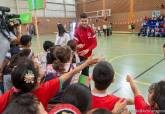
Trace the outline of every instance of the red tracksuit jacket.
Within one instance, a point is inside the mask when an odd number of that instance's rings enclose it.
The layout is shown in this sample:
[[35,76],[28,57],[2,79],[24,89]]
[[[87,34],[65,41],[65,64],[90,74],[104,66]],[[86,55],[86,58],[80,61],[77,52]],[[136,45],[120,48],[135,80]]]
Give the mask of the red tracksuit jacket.
[[80,44],[85,44],[85,46],[83,48],[79,49],[78,48],[78,53],[84,50],[88,49],[90,51],[85,55],[84,56],[85,58],[89,58],[87,57],[91,56],[93,50],[97,45],[96,35],[93,29],[90,27],[89,26],[85,28],[80,25],[79,26],[76,30],[74,36],[75,36],[75,40],[78,46]]

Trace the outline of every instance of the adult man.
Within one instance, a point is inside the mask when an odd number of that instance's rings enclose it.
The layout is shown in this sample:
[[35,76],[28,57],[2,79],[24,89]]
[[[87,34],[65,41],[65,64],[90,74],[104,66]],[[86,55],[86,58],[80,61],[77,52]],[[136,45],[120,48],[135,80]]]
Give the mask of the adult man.
[[[84,13],[83,12],[80,16],[80,21],[79,25],[76,30],[74,36],[76,37],[74,38],[77,44],[78,52],[79,58],[80,56],[80,61],[84,61],[85,60],[92,55],[92,52],[95,47],[96,49],[97,44],[96,37],[96,35],[93,29],[91,28],[93,27],[88,26],[88,18],[86,14]],[[83,68],[82,74],[88,76],[89,74],[89,67],[88,67],[84,69]]]

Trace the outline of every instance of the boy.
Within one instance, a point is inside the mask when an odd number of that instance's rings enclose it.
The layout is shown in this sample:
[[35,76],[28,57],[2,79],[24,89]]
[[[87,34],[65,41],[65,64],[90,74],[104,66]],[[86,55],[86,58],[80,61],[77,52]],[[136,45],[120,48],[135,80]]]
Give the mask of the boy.
[[[107,94],[107,92],[106,92],[111,83],[114,81],[114,75],[115,73],[113,68],[111,64],[105,61],[102,61],[98,63],[95,67],[93,71],[93,76],[94,86],[95,84],[93,91],[92,89],[93,101],[92,108],[101,108],[106,109],[110,111],[112,111],[115,105],[118,101],[122,99],[122,98],[115,96],[116,95]],[[134,103],[130,100],[126,100],[127,104],[132,104]],[[124,99],[123,101],[125,101]]]

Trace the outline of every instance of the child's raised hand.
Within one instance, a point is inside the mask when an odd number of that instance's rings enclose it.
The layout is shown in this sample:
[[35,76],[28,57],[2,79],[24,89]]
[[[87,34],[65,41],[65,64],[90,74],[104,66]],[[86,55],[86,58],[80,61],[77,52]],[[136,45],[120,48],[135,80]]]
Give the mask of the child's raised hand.
[[129,108],[125,108],[123,112],[120,114],[131,114],[131,112],[127,109]]
[[98,57],[93,59],[93,57],[91,56],[87,59],[86,63],[89,65],[92,65],[97,63],[103,60],[103,58]]
[[127,105],[127,101],[124,99],[120,99],[115,105],[112,112],[115,114],[119,114],[123,112]]
[[133,77],[131,75],[127,75],[127,79],[126,77],[127,82],[129,82],[133,80]]

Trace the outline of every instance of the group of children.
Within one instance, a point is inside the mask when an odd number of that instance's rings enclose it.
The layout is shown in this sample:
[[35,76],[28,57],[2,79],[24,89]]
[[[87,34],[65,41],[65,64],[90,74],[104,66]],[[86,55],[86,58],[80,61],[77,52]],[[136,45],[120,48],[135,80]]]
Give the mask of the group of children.
[[[75,40],[70,40],[64,44],[60,45],[56,45],[50,41],[45,41],[43,45],[44,51],[45,49],[45,54],[41,55],[43,57],[36,56],[31,49],[31,36],[23,35],[20,40],[20,44],[13,42],[11,43],[11,47],[9,51],[6,55],[6,57],[2,66],[3,80],[5,91],[0,97],[0,114],[49,114],[115,114],[130,114],[127,105],[134,105],[137,114],[165,114],[165,81],[162,81],[152,84],[149,89],[148,100],[148,104],[144,99],[133,78],[133,76],[128,75],[126,79],[130,84],[131,87],[134,94],[134,99],[128,99],[119,97],[114,95],[107,92],[107,89],[113,84],[115,72],[111,63],[100,58],[94,58],[87,56],[92,54],[92,50],[96,47],[96,42],[88,50],[86,46],[81,52],[81,55],[86,55],[86,58],[79,58],[77,51],[77,45]],[[91,77],[86,77],[87,81],[91,82],[92,81],[95,83],[93,88],[86,83],[82,83],[80,79],[84,76],[80,75],[83,74],[82,70],[94,64],[96,64],[94,67],[93,72]],[[85,29],[81,27],[76,33],[77,41],[81,42],[81,33]],[[85,34],[84,32],[84,36],[88,36],[91,41],[95,41],[95,34]],[[83,26],[86,26],[87,21],[86,18],[82,20]],[[92,31],[89,27],[88,32]]]
[[[95,28],[93,23],[92,27],[98,34],[98,36],[101,36],[101,31],[103,31],[104,35],[104,37],[110,37],[108,36],[112,35],[112,23],[111,23],[107,25],[105,24],[104,23],[102,27],[100,26],[99,26],[96,28]],[[102,28],[102,29],[101,30],[101,28]]]
[[164,37],[165,35],[165,20],[164,22],[165,18],[164,16],[155,17],[155,16],[151,18],[145,17],[144,22],[143,21],[142,26],[139,33],[137,34],[140,36],[155,37]]
[[[114,82],[114,78],[115,72],[112,66],[109,62],[99,59],[100,58],[94,59],[90,58],[83,62],[78,64],[79,61],[76,61],[76,45],[74,40],[69,41],[66,46],[54,45],[54,43],[50,41],[45,41],[43,46],[45,51],[47,52],[45,57],[46,59],[46,67],[44,71],[41,71],[40,66],[36,60],[35,56],[30,48],[31,42],[31,37],[26,35],[21,37],[21,47],[16,46],[12,47],[6,57],[9,60],[6,65],[8,73],[8,78],[9,82],[3,81],[9,83],[4,85],[6,92],[0,97],[0,114],[12,114],[10,113],[18,114],[47,114],[48,108],[48,104],[51,103],[55,104],[52,109],[49,113],[52,114],[56,113],[58,114],[62,114],[63,112],[79,114],[83,113],[94,114],[122,114],[120,113],[127,114],[131,113],[128,110],[127,105],[135,105],[136,113],[139,114],[164,114],[163,110],[165,110],[165,82],[161,81],[157,83],[152,84],[149,89],[148,102],[150,104],[147,104],[136,85],[133,79],[133,76],[128,75],[126,80],[129,82],[133,92],[135,96],[134,98],[134,102],[130,99],[121,98],[107,92],[108,87]],[[91,90],[85,85],[79,83],[80,71],[86,67],[93,64],[96,64],[93,70],[92,77],[93,82],[94,80],[94,88]],[[10,87],[5,87],[7,84],[11,84]],[[12,50],[16,50],[15,51],[14,55]],[[6,73],[4,77],[5,80]],[[78,75],[75,74],[79,73]]]

